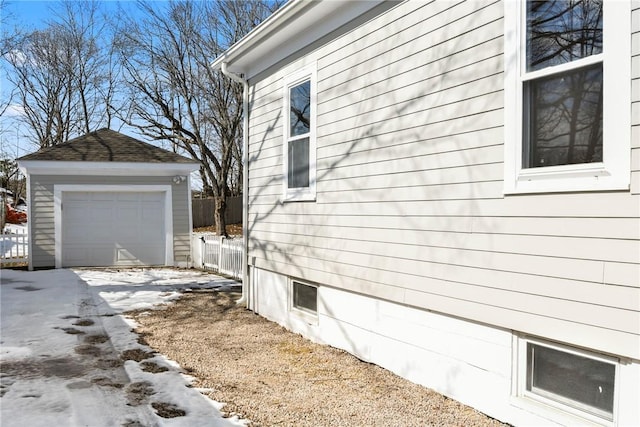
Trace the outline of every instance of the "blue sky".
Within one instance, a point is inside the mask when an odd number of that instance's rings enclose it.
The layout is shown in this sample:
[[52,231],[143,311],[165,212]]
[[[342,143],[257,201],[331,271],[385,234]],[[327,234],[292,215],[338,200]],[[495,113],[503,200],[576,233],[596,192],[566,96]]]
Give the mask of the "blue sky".
[[[27,32],[46,27],[47,21],[55,19],[55,7],[61,3],[57,1],[6,0],[2,13],[10,27],[17,27]],[[18,157],[37,150],[37,146],[28,140],[24,135],[26,131],[26,125],[20,125],[11,112],[0,117],[0,152],[5,153],[11,157]],[[129,1],[103,0],[101,6],[105,12],[116,11],[120,7],[125,9],[127,13],[133,14],[138,13],[133,0]],[[2,91],[2,99],[5,99],[11,88],[3,71],[0,75],[0,87]],[[159,5],[164,1],[158,1]]]
[[[6,2],[6,13],[11,16],[11,22],[27,30],[40,28],[46,25],[46,21],[54,17],[55,7],[60,2],[54,1],[11,0]],[[135,13],[135,8],[126,6],[132,6],[136,3],[133,1],[102,0],[102,8],[115,10],[119,4],[127,9],[131,13]]]

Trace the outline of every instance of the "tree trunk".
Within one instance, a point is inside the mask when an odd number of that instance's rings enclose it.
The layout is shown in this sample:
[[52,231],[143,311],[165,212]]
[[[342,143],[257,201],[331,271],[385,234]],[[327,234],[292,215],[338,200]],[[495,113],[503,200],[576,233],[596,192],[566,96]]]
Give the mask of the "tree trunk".
[[214,198],[215,202],[214,214],[214,218],[216,227],[216,234],[223,236],[228,237],[226,230],[226,223],[225,216],[227,204],[226,199],[226,195],[222,194],[224,195],[219,195]]

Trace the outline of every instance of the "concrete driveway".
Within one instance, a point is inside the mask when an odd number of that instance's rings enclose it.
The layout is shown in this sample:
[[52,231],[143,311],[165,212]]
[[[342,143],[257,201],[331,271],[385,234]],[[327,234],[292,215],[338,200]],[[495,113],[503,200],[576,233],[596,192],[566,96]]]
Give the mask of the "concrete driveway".
[[53,270],[30,272],[2,269],[0,284],[1,315],[0,334],[0,423],[3,427],[18,426],[233,426],[246,425],[242,420],[223,418],[220,409],[222,405],[208,399],[190,385],[190,378],[185,376],[178,365],[139,343],[129,320],[119,313],[133,308],[148,309],[177,297],[182,289],[233,286],[235,282],[201,272],[170,269],[148,269],[104,270]]

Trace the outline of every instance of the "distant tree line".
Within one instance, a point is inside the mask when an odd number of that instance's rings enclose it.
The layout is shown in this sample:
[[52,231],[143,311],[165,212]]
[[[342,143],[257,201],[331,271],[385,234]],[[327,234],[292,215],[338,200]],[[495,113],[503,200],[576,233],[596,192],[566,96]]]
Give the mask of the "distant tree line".
[[0,103],[0,115],[4,114],[9,102],[21,105],[25,112],[20,117],[33,141],[40,147],[49,147],[103,127],[128,126],[148,140],[161,142],[176,152],[199,161],[203,193],[216,199],[215,220],[218,233],[225,234],[226,197],[240,193],[243,173],[241,160],[242,140],[242,86],[209,67],[213,60],[277,9],[283,1],[253,0],[173,1],[166,2],[138,1],[135,6],[140,13],[134,18],[124,12],[107,14],[100,1],[62,1],[51,5],[52,16],[43,29],[27,32],[9,28],[3,13],[2,57],[8,66],[8,77],[15,89],[8,102]]

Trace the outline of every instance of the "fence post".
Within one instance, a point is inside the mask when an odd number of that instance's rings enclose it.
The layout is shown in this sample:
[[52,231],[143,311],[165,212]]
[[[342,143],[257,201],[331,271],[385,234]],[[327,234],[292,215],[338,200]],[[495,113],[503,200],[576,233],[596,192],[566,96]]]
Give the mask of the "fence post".
[[223,248],[224,236],[219,236],[219,242],[218,261],[218,272],[220,272],[222,268],[223,252]]
[[206,251],[206,242],[205,237],[204,235],[200,237],[201,252],[199,269],[200,268],[204,268],[205,264],[206,254],[205,249]]

